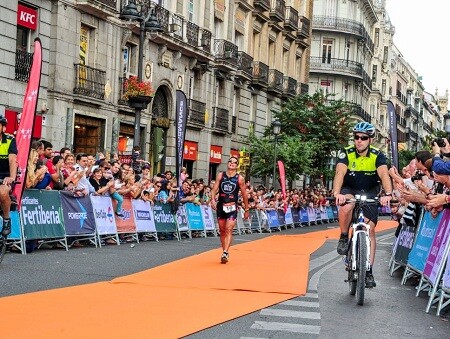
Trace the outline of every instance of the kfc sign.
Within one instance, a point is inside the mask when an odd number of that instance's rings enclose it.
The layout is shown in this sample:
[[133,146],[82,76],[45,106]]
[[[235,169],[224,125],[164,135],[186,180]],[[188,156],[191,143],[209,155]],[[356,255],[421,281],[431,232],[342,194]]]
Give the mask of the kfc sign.
[[18,4],[17,19],[17,25],[19,25],[28,28],[32,30],[36,30],[37,26],[38,16],[37,14],[37,10],[30,8],[20,4]]

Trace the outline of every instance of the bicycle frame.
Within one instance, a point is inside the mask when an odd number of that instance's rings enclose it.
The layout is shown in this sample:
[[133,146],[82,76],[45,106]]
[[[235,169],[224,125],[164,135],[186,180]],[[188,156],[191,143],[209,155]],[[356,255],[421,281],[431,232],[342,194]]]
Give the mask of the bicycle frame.
[[368,200],[366,196],[356,195],[354,200],[355,204],[355,207],[353,211],[351,225],[352,231],[352,235],[350,243],[351,245],[351,270],[356,272],[357,268],[356,255],[358,234],[362,233],[366,238],[367,250],[366,267],[367,271],[371,269],[370,256],[370,230],[371,226],[367,223],[365,221],[363,210],[363,206],[370,203],[375,202],[372,199]]

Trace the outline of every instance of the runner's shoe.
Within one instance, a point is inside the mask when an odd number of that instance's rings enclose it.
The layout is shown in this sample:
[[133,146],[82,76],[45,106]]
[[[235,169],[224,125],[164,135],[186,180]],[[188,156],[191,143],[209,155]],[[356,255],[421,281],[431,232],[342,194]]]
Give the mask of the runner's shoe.
[[348,235],[346,234],[341,234],[337,247],[337,253],[341,255],[346,255],[348,251]]
[[228,252],[224,251],[221,257],[221,262],[222,264],[226,264],[228,262],[229,254]]
[[9,219],[3,219],[3,222],[2,235],[6,237],[7,236],[11,233],[11,220]]
[[365,283],[365,287],[368,288],[372,288],[376,287],[376,283],[374,279],[373,274],[369,272],[366,273]]

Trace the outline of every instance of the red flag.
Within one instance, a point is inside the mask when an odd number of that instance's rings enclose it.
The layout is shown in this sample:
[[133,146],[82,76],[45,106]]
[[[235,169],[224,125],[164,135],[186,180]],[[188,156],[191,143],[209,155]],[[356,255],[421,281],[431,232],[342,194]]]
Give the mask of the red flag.
[[24,102],[19,126],[16,135],[16,141],[18,150],[18,154],[17,158],[20,175],[18,179],[19,183],[15,187],[14,192],[16,195],[19,207],[21,204],[21,198],[25,184],[27,165],[31,143],[32,133],[39,93],[41,75],[42,59],[42,48],[40,39],[36,38],[34,41],[34,49],[33,60],[31,68],[30,75],[24,98]]
[[284,205],[284,213],[286,213],[288,207],[286,203],[286,185],[285,170],[284,165],[282,161],[278,160],[278,166],[280,177],[280,182],[282,191],[283,201],[285,202]]

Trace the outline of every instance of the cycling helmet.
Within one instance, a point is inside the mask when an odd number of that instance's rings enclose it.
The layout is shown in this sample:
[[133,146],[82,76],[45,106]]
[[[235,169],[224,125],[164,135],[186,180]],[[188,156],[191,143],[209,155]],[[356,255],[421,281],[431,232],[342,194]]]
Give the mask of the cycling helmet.
[[368,135],[369,137],[373,138],[375,135],[375,127],[371,124],[367,122],[358,122],[353,129],[353,133],[364,133]]
[[3,124],[1,125],[6,126],[7,124],[7,119],[2,115],[0,115],[0,124]]

